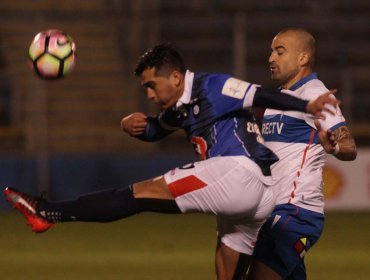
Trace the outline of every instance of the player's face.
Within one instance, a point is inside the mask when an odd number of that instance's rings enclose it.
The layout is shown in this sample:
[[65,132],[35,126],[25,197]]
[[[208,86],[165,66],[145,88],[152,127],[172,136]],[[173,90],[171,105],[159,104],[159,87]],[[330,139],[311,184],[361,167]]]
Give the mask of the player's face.
[[289,33],[278,34],[273,40],[271,46],[271,53],[269,58],[269,62],[271,74],[271,79],[277,82],[284,88],[288,88],[292,85],[299,80],[298,75],[301,68],[300,59],[300,45],[295,35],[288,32]]
[[178,71],[173,71],[168,77],[162,76],[157,76],[155,73],[155,67],[149,68],[143,71],[141,75],[141,83],[145,90],[146,90],[147,98],[153,101],[157,105],[164,109],[170,108],[175,105],[177,101],[181,96],[182,92],[181,84],[181,75]]

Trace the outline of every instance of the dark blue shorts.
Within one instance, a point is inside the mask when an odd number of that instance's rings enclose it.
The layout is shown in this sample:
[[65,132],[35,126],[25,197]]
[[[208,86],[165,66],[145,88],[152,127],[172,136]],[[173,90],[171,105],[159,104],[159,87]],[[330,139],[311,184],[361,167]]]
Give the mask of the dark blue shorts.
[[253,258],[263,263],[268,266],[280,275],[283,279],[306,280],[306,274],[304,262],[304,255],[316,242],[319,238],[322,232],[324,224],[324,215],[319,213],[304,209],[291,204],[285,204],[276,206],[270,217],[265,223],[261,229],[258,238],[256,246],[254,251]]

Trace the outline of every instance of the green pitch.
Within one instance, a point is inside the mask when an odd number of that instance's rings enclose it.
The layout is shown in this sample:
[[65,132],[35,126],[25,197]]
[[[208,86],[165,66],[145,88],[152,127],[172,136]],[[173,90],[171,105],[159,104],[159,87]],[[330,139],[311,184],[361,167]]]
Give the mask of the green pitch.
[[[23,218],[13,211],[0,213],[1,224],[0,241],[0,279],[9,280],[60,280],[64,279],[79,280],[119,280],[155,280],[172,279],[195,280],[214,279],[215,218],[211,216],[195,215],[177,216],[173,215],[143,214],[121,221],[107,224],[86,223],[71,223],[59,225],[44,234],[34,234],[26,227]],[[306,259],[310,280],[329,279],[342,280],[346,279],[366,280],[370,274],[370,213],[338,214],[329,213],[327,217],[326,227],[322,238],[313,250],[307,254]]]
[[313,280],[331,279],[336,280],[343,280],[347,279],[360,280],[370,279],[370,212],[366,213],[327,213],[326,218],[324,232],[320,240],[307,255],[306,259],[306,263],[308,274],[308,279]]

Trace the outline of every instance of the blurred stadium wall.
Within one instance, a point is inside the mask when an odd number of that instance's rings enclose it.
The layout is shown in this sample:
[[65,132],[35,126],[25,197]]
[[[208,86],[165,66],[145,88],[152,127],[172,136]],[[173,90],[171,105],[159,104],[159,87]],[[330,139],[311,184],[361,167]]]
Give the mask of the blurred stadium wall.
[[[189,68],[194,71],[221,72],[233,73],[236,77],[257,83],[271,86],[267,61],[273,36],[283,27],[294,26],[306,28],[314,34],[318,42],[318,54],[316,70],[330,88],[338,88],[344,114],[360,148],[360,154],[367,155],[370,142],[370,2],[366,0],[300,0],[265,0],[192,0],[182,1],[160,0],[33,0],[1,1],[0,6],[0,156],[0,182],[2,186],[13,186],[33,193],[48,191],[49,196],[56,199],[70,197],[82,192],[99,188],[116,186],[153,176],[172,167],[194,159],[192,150],[180,131],[162,142],[153,144],[142,143],[125,135],[120,131],[119,122],[122,117],[134,111],[156,113],[156,109],[147,101],[132,73],[137,57],[150,46],[160,42],[173,42],[183,54]],[[70,34],[77,44],[78,58],[76,69],[65,79],[49,82],[38,79],[27,66],[27,53],[29,45],[35,34],[42,30],[51,28],[61,29]],[[348,170],[364,170],[360,183],[364,188],[364,194],[370,201],[370,163],[365,159],[348,164],[353,168],[347,168],[341,163],[333,163],[349,178],[353,175]],[[333,177],[327,176],[330,185]],[[1,200],[0,205],[4,206],[5,202]]]

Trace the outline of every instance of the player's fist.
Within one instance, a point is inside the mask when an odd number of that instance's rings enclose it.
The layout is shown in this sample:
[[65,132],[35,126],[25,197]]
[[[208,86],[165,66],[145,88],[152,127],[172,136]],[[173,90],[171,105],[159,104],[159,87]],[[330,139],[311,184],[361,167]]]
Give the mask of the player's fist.
[[338,144],[335,137],[334,132],[330,130],[326,130],[322,129],[321,125],[318,119],[314,121],[316,127],[318,131],[318,137],[320,142],[324,149],[327,153],[332,154],[336,151],[336,148]]
[[144,113],[137,112],[122,118],[122,119],[120,123],[122,130],[127,133],[131,136],[137,136],[142,134],[145,130],[147,123],[147,117]]

